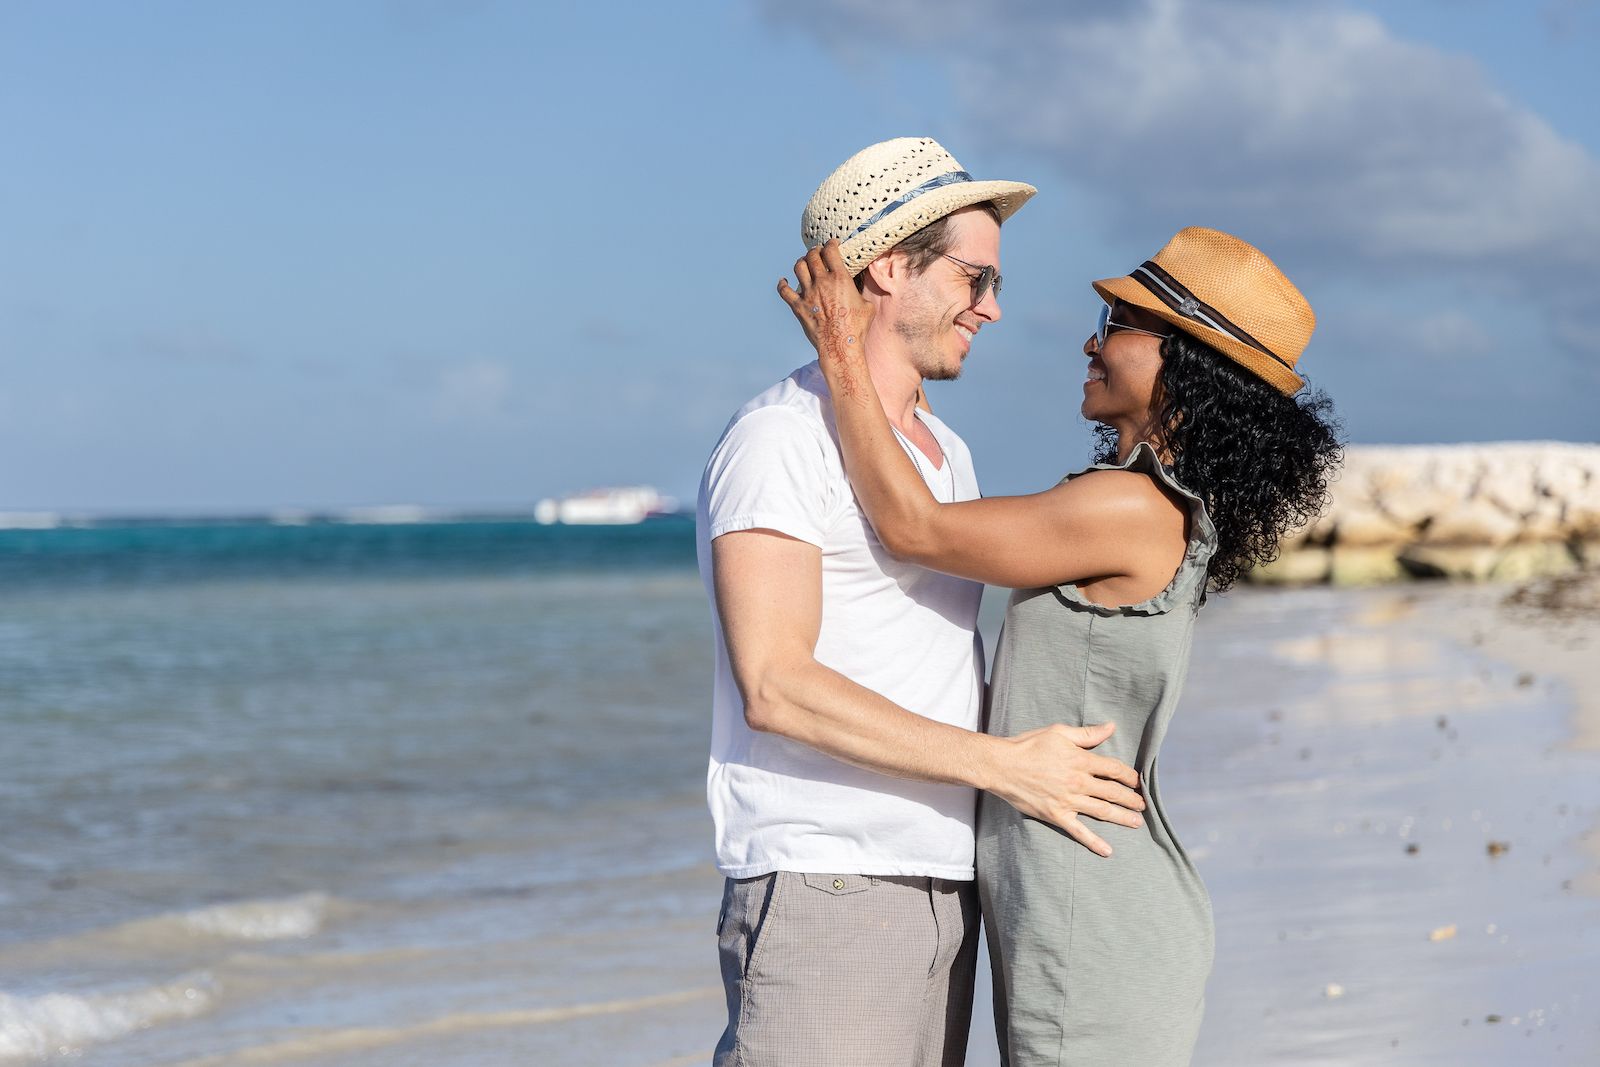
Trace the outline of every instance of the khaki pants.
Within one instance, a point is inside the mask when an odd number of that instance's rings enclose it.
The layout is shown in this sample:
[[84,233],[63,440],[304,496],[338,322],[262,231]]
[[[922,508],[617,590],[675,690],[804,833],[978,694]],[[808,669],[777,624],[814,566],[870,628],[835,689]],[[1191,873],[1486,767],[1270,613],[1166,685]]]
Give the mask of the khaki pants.
[[714,1067],[959,1067],[964,1062],[971,1012],[979,912],[973,883],[930,878],[776,872],[771,875],[726,882],[718,935],[729,1022],[715,1053]]

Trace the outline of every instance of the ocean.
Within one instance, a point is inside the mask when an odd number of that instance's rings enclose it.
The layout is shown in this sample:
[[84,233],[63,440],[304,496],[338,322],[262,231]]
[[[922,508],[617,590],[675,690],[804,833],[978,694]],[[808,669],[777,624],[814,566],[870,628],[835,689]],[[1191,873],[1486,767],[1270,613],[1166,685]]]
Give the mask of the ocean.
[[[111,1065],[169,1063],[272,1043],[290,1029],[370,1026],[584,994],[557,938],[612,912],[604,894],[632,874],[706,869],[710,846],[702,799],[709,702],[709,617],[694,568],[693,521],[670,517],[631,527],[578,528],[503,521],[397,525],[162,524],[0,532],[0,826],[0,1062],[68,1054]],[[615,998],[616,983],[597,974],[595,998]],[[525,953],[497,973],[495,958]]]
[[[688,519],[668,518],[630,527],[563,527],[511,521],[387,525],[151,522],[0,532],[0,1065],[70,1062],[118,1067],[500,1067],[683,1067],[705,1063],[725,1019],[713,937],[720,890],[703,790],[709,729],[710,626]],[[1449,637],[1442,620],[1506,627],[1497,594],[1422,586],[1387,590],[1235,590],[1202,613],[1185,701],[1162,753],[1163,792],[1214,897],[1218,952],[1196,1064],[1593,1063],[1600,1054],[1600,925],[1582,841],[1600,814],[1596,755],[1567,749],[1574,693]],[[969,1067],[997,1065],[982,977]],[[992,646],[1006,591],[988,591],[982,625]]]

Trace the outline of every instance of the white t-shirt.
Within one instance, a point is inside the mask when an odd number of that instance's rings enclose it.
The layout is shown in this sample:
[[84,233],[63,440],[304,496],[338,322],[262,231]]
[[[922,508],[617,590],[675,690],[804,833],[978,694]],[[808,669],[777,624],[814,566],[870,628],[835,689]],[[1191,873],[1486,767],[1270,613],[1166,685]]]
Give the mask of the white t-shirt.
[[[822,618],[815,659],[916,714],[971,730],[979,729],[984,665],[975,630],[982,585],[895,560],[883,548],[858,508],[843,468],[824,378],[814,362],[750,401],[734,416],[712,453],[699,489],[697,543],[700,571],[712,602],[716,664],[708,798],[715,825],[718,868],[730,878],[751,877],[777,871],[973,878],[975,794],[971,788],[898,779],[848,765],[796,741],[749,728],[728,659],[711,574],[711,541],[725,533],[756,528],[773,529],[822,549]],[[941,469],[919,452],[916,463],[939,500],[969,500],[979,495],[969,452],[961,439],[930,414],[918,413],[945,452]]]

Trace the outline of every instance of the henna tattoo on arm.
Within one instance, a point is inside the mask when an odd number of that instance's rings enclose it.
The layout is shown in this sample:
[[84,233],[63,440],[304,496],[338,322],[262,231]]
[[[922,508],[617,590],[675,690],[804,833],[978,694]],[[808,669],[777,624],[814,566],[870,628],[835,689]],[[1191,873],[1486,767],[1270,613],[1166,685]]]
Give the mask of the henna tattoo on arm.
[[829,319],[825,328],[825,342],[829,350],[829,360],[833,368],[834,387],[841,395],[853,399],[860,399],[860,386],[857,374],[858,366],[847,352],[855,339],[848,335],[846,324]]
[[819,330],[826,349],[822,354],[833,373],[833,386],[841,396],[858,401],[862,395],[859,375],[865,369],[862,351],[856,344],[856,337],[850,325],[848,311],[838,300],[822,297],[820,303],[823,310],[819,322]]

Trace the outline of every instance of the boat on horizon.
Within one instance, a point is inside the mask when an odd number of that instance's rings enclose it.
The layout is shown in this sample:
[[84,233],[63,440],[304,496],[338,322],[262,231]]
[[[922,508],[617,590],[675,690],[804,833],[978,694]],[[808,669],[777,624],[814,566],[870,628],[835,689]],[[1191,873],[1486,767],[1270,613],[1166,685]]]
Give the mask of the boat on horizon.
[[632,486],[595,489],[558,498],[541,499],[535,507],[535,520],[541,524],[598,525],[629,525],[641,523],[650,517],[675,513],[677,505],[673,498],[664,496],[650,486]]

